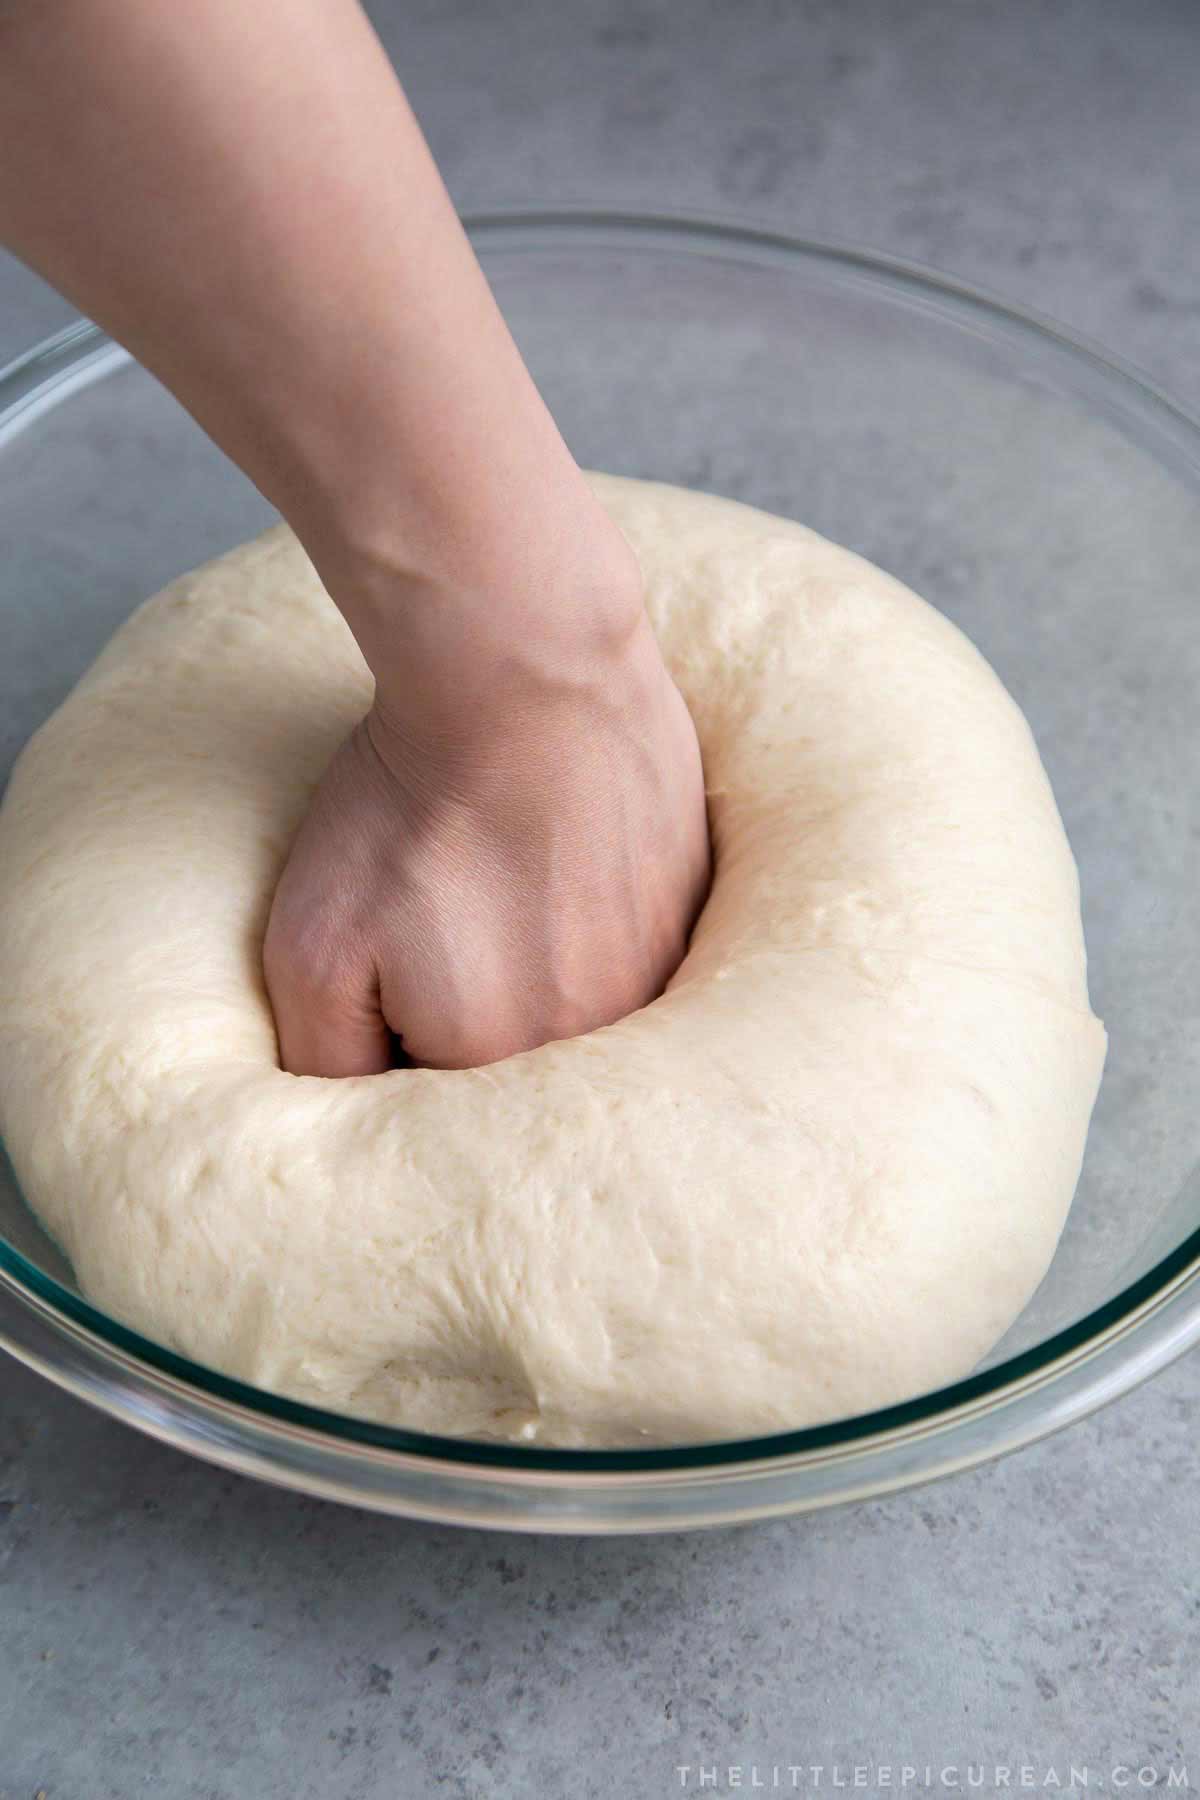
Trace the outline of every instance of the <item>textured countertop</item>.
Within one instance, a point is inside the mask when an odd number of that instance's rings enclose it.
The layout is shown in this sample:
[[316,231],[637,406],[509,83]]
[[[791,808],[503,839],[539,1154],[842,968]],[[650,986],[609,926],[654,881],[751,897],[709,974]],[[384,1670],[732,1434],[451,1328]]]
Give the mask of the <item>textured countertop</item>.
[[[963,1786],[1097,1789],[1107,1793],[1200,1785],[1200,1506],[1197,1495],[1200,1360],[1194,1355],[1087,1423],[1002,1463],[900,1497],[806,1519],[698,1536],[635,1540],[535,1540],[432,1529],[355,1513],[227,1476],[109,1422],[8,1361],[0,1369],[0,1800],[132,1800],[400,1800],[427,1794],[645,1799],[715,1787],[818,1793],[838,1785],[923,1793]],[[372,9],[462,206],[551,201],[718,210],[895,252],[945,269],[1066,322],[1134,360],[1186,403],[1200,406],[1200,9],[1186,0],[1004,1],[563,1],[391,0]],[[0,358],[69,318],[66,306],[13,264],[0,262]]]

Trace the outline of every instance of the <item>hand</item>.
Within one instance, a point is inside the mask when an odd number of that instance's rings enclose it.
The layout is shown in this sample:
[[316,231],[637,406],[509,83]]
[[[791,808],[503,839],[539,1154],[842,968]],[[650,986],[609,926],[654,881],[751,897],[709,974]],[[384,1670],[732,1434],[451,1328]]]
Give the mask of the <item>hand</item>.
[[710,860],[701,760],[691,716],[666,670],[639,600],[633,627],[571,666],[538,635],[489,671],[487,651],[446,657],[444,644],[408,662],[407,702],[397,683],[343,744],[315,794],[277,889],[265,942],[264,963],[284,1067],[295,1074],[346,1075],[385,1071],[401,1051],[418,1064],[446,1068],[475,1066],[610,1023],[653,1000],[678,965],[710,880]]

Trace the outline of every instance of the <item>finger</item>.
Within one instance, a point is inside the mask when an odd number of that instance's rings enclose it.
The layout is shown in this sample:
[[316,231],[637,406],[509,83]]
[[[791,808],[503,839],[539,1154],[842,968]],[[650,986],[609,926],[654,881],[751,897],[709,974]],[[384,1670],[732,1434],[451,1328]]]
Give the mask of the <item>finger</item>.
[[534,1048],[554,1038],[574,1036],[583,1028],[576,1009],[565,1010],[550,1004],[539,1010],[513,1003],[510,989],[497,990],[480,983],[467,997],[454,985],[448,993],[430,986],[416,986],[410,981],[401,995],[384,983],[384,1010],[396,1042],[400,1043],[407,1059],[415,1066],[431,1069],[452,1070],[480,1068]]
[[335,984],[314,980],[308,971],[275,967],[265,964],[269,996],[274,1013],[282,1068],[291,1074],[339,1077],[380,1073],[392,1067],[392,1039],[380,1009],[378,984],[373,975],[364,973],[361,979],[344,978]]

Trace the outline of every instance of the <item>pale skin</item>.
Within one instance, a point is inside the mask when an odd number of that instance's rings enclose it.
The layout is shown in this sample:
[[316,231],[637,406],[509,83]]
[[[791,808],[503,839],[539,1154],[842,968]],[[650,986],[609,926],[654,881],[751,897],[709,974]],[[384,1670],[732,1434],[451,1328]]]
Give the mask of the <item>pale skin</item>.
[[354,634],[376,681],[375,702],[320,782],[275,892],[262,958],[284,1068],[299,1076],[379,1073],[403,1054],[429,1067],[471,1067],[610,1023],[654,999],[679,963],[711,877],[703,777],[694,727],[649,629],[635,555],[592,495],[528,374],[481,273],[399,84],[356,0],[290,0],[284,12],[239,0],[0,0],[0,238],[155,372],[292,525]]

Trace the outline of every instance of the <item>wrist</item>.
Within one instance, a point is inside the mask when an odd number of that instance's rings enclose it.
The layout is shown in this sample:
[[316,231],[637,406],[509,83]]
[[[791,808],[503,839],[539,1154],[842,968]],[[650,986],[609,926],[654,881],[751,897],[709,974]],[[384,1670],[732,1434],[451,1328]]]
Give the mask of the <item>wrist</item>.
[[539,686],[588,680],[624,658],[646,624],[641,573],[635,553],[577,471],[579,490],[570,508],[542,509],[536,519],[508,521],[503,533],[411,537],[396,528],[367,534],[340,531],[308,546],[324,583],[355,634],[385,707],[411,709],[422,697],[431,710],[458,695],[457,712],[468,693],[486,712]]
[[431,804],[476,805],[482,799],[502,812],[514,794],[525,808],[536,790],[550,806],[568,788],[581,760],[594,770],[596,746],[615,728],[649,717],[670,682],[645,608],[633,628],[585,654],[539,635],[512,642],[495,661],[476,646],[465,646],[444,661],[439,649],[408,665],[391,684],[377,684],[375,701],[363,726],[380,760],[411,788],[422,789]]

